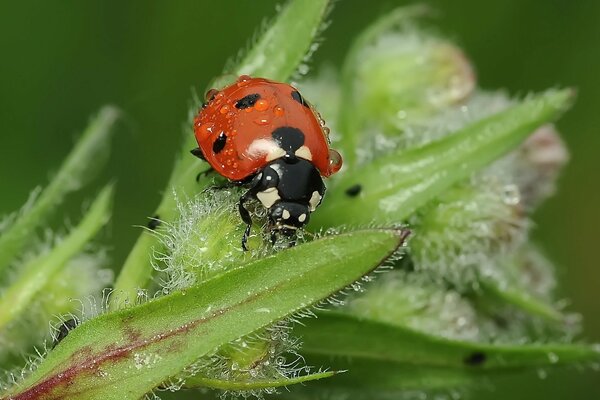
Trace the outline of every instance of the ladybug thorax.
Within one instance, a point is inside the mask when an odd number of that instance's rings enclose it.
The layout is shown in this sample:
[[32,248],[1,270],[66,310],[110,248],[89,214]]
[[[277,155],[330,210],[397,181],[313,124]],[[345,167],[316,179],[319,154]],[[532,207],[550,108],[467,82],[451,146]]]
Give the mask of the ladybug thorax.
[[296,157],[276,159],[266,165],[255,178],[258,189],[256,197],[264,207],[268,209],[269,221],[272,227],[276,229],[296,229],[303,226],[308,222],[310,215],[320,204],[325,192],[325,188],[320,174],[313,164],[307,160]]
[[259,78],[240,77],[238,81],[218,92],[211,92],[207,103],[196,117],[194,126],[196,138],[204,157],[218,173],[232,180],[243,180],[255,174],[270,162],[280,158],[296,157],[312,163],[321,176],[328,176],[332,173],[329,144],[326,129],[322,120],[295,88],[287,84]]

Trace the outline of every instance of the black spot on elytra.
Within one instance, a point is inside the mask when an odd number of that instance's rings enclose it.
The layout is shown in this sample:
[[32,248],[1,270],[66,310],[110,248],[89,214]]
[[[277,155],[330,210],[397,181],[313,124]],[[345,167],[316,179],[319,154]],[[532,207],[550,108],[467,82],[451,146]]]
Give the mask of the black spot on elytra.
[[300,93],[296,90],[291,93],[291,97],[296,101],[303,105],[303,106],[308,107],[308,105]]
[[286,127],[280,127],[276,129],[272,132],[272,137],[278,144],[288,155],[293,156],[296,151],[302,146],[304,145],[305,139],[304,133],[300,129],[292,127],[284,126]]
[[226,134],[222,131],[217,138],[213,143],[213,144],[212,148],[214,153],[217,154],[221,151],[222,151],[225,146],[227,138]]
[[68,335],[70,331],[77,327],[78,323],[75,319],[70,319],[65,321],[58,327],[58,331],[54,339],[53,344],[53,348],[57,345]]
[[360,184],[356,184],[346,189],[346,191],[345,192],[347,196],[351,197],[355,197],[362,191],[362,187]]
[[485,353],[477,351],[476,351],[465,357],[463,361],[465,365],[472,366],[479,366],[483,365],[486,361],[487,357]]
[[152,230],[154,230],[159,227],[161,223],[159,215],[154,215],[150,220],[147,225],[148,228]]
[[240,99],[235,103],[235,107],[239,109],[245,109],[253,106],[260,97],[260,94],[256,93],[252,94],[250,94]]

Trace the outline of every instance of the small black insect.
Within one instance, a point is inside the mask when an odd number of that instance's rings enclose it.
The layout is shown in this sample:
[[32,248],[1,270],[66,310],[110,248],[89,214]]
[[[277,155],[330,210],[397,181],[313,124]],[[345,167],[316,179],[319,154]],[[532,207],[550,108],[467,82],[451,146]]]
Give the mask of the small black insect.
[[147,225],[148,228],[152,230],[154,230],[158,228],[160,226],[161,222],[159,215],[154,215],[150,220]]
[[69,332],[77,327],[78,323],[75,319],[72,318],[63,322],[62,324],[57,327],[58,331],[55,337],[54,336],[53,344],[52,348],[56,347],[69,333]]

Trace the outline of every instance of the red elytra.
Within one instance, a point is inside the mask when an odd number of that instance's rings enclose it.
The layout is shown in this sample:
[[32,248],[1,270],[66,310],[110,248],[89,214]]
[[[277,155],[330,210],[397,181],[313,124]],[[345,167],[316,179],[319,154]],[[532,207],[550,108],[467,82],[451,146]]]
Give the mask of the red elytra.
[[329,148],[328,129],[318,113],[302,98],[297,89],[290,85],[261,78],[252,78],[248,76],[240,76],[236,82],[219,91],[213,89],[207,93],[207,103],[200,111],[194,121],[195,137],[206,161],[221,175],[233,181],[241,181],[262,169],[267,163],[284,155],[280,145],[273,138],[272,134],[277,128],[290,127],[301,131],[304,137],[303,147],[296,154],[312,163],[325,178],[341,169],[342,159],[338,152]]

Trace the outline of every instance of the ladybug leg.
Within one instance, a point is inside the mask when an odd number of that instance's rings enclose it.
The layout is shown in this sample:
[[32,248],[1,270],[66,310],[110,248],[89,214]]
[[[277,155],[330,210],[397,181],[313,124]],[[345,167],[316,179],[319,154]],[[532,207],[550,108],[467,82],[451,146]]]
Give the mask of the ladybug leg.
[[215,171],[214,170],[212,167],[209,167],[209,168],[205,170],[200,172],[196,177],[196,181],[198,184],[201,178],[206,176],[211,173]]
[[275,171],[264,170],[260,173],[255,175],[250,178],[243,181],[231,182],[236,185],[248,185],[250,188],[245,194],[240,197],[238,207],[241,218],[246,225],[246,229],[242,238],[242,247],[244,251],[248,251],[246,244],[251,231],[252,221],[250,213],[245,206],[245,202],[251,199],[257,199],[257,194],[264,190],[277,184],[277,180],[272,177],[277,176]]
[[241,218],[246,225],[246,228],[243,235],[242,240],[242,247],[244,251],[248,251],[247,243],[251,230],[252,223],[252,219],[249,212],[246,208],[244,204],[246,201],[255,196],[253,189],[250,190],[240,197],[239,203],[238,207]]
[[200,148],[199,147],[191,150],[190,151],[191,154],[204,161],[206,161],[206,159],[202,152]]

